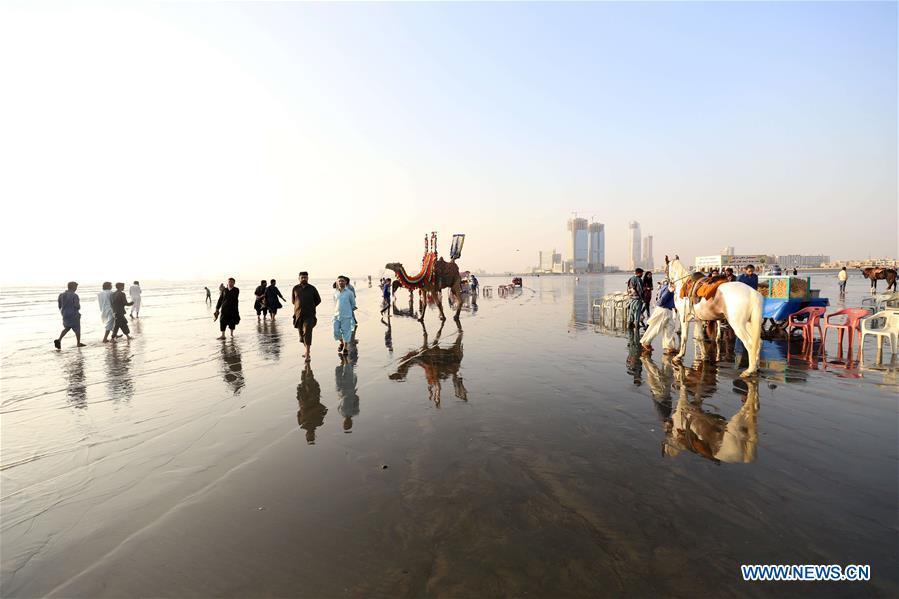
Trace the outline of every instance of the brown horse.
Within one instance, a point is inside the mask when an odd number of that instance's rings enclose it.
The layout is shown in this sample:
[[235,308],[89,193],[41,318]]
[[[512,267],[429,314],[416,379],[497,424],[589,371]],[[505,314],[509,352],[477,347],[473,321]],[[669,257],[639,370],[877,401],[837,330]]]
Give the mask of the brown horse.
[[887,291],[896,291],[897,272],[895,269],[882,267],[868,267],[861,270],[864,277],[870,280],[871,288],[871,293],[876,293],[878,280],[886,280],[887,284]]
[[[447,262],[441,257],[435,264],[433,277],[419,287],[420,295],[420,321],[424,320],[428,297],[434,301],[440,313],[440,317],[442,321],[446,319],[443,311],[441,290],[448,287],[455,298],[456,308],[454,319],[459,320],[462,304],[461,275],[457,264],[453,261]],[[398,277],[410,278],[401,263],[387,263],[385,268],[394,272]]]

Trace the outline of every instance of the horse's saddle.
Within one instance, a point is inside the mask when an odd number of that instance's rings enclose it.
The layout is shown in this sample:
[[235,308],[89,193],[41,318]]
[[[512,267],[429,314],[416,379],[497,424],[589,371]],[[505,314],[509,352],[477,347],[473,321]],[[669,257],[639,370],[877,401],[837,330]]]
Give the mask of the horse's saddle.
[[681,290],[681,298],[692,297],[695,304],[702,299],[711,300],[715,295],[719,287],[724,283],[728,281],[727,275],[717,275],[710,277],[696,277],[692,278],[685,283]]

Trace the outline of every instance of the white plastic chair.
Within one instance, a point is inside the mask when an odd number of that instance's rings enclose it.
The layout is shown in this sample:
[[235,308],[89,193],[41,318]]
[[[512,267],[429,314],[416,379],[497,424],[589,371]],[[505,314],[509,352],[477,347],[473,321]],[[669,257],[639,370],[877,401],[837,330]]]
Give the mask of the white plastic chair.
[[[882,350],[884,337],[889,338],[892,355],[896,353],[899,340],[899,309],[888,309],[864,318],[860,321],[861,333],[861,342],[860,359],[863,359],[864,345],[865,336],[872,335],[877,338],[877,344],[878,352]],[[874,326],[882,322],[884,323],[879,326]]]

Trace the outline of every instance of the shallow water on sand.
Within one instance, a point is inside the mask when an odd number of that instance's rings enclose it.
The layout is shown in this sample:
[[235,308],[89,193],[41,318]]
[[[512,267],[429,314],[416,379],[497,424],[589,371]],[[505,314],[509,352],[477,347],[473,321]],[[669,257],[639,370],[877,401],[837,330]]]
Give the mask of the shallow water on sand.
[[[627,336],[591,324],[592,299],[624,286],[624,275],[525,278],[525,288],[512,296],[485,298],[463,310],[460,326],[428,314],[425,327],[402,315],[380,320],[378,290],[358,285],[358,340],[348,360],[339,359],[330,333],[330,293],[325,294],[308,369],[286,310],[275,323],[257,324],[245,282],[241,323],[233,340],[221,342],[201,293],[176,286],[147,287],[132,342],[103,346],[93,291],[81,290],[86,348],[53,350],[50,341],[59,331],[55,289],[4,290],[0,298],[2,471],[2,596],[200,596],[643,595],[892,595],[899,593],[899,504],[897,404],[899,365],[887,350],[879,363],[870,342],[863,364],[829,346],[823,359],[790,354],[786,342],[764,342],[761,377],[739,380],[741,347],[724,348],[722,361],[677,367],[659,353],[643,357]],[[743,583],[738,566],[745,564],[872,564],[870,583]],[[835,276],[813,277],[836,309]],[[852,278],[846,305],[859,305],[867,283]]]

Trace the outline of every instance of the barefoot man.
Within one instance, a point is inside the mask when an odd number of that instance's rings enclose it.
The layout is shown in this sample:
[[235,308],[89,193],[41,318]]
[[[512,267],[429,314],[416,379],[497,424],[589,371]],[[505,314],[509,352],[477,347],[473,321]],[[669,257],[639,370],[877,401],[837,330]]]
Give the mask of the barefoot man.
[[238,309],[239,288],[235,287],[235,278],[229,278],[227,286],[221,293],[214,314],[214,320],[219,318],[221,335],[217,340],[225,340],[225,329],[230,327],[230,334],[232,338],[236,325],[240,322],[239,307]]
[[647,329],[641,338],[640,342],[645,353],[652,352],[652,340],[661,333],[662,336],[662,345],[665,350],[665,354],[670,355],[676,353],[679,348],[679,342],[676,334],[679,327],[675,314],[674,287],[665,279],[657,296],[657,308],[651,315],[647,322]]
[[75,332],[77,347],[84,347],[80,340],[80,299],[76,292],[78,286],[77,282],[72,281],[67,284],[67,290],[58,296],[58,307],[63,319],[63,329],[58,338],[54,341],[54,345],[57,350],[61,349],[61,339],[71,330]]
[[294,287],[292,293],[292,302],[294,306],[294,326],[298,329],[300,339],[305,348],[304,357],[307,362],[311,360],[311,351],[312,331],[316,324],[316,306],[321,303],[320,295],[316,288],[308,283],[308,272],[303,271],[299,273],[299,284]]

